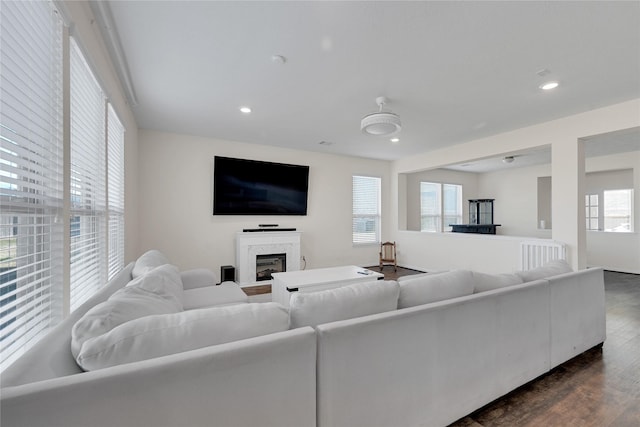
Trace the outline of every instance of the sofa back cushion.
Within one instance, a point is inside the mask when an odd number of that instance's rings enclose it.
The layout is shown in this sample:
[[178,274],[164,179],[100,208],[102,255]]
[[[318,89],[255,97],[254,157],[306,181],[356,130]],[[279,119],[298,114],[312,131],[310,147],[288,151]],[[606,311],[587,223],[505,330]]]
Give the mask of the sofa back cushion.
[[292,294],[290,299],[289,316],[291,329],[306,326],[315,326],[319,324],[348,319],[383,312],[396,310],[399,291],[399,284],[395,281],[372,280],[368,282],[353,284],[338,288],[315,292],[296,292]]
[[249,303],[235,305],[185,311],[177,313],[147,316],[130,321],[119,326],[106,333],[86,341],[77,358],[78,363],[84,370],[94,370],[182,352],[277,332],[289,330],[288,312],[282,305],[275,303]]
[[173,313],[182,311],[180,276],[176,267],[169,265],[159,267],[140,277],[131,281],[123,288],[118,290],[105,301],[89,309],[73,326],[71,332],[71,349],[73,356],[77,358],[83,344],[89,339],[103,334],[124,323],[144,316]]
[[134,279],[141,276],[150,271],[160,266],[165,264],[169,264],[169,261],[165,255],[161,252],[157,250],[149,250],[139,257],[136,261],[134,267],[132,271],[132,276]]
[[472,272],[467,270],[453,270],[446,272],[420,276],[413,279],[407,279],[400,282],[400,292],[398,302],[398,308],[405,308],[453,298],[472,294],[474,290],[474,282]]
[[525,282],[543,279],[566,273],[572,272],[572,269],[566,260],[553,260],[541,266],[530,270],[517,272],[515,273]]
[[398,277],[397,279],[398,283],[400,283],[406,280],[410,280],[429,275],[439,274],[447,271],[433,271],[431,272],[426,272],[407,275]]
[[515,274],[490,274],[477,272],[473,271],[474,287],[474,293],[483,292],[504,287],[523,283],[521,277]]

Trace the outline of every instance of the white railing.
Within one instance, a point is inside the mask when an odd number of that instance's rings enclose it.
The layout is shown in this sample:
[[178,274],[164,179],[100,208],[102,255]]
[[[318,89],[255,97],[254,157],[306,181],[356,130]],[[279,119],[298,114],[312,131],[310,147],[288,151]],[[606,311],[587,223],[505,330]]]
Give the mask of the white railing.
[[519,268],[524,271],[539,267],[552,260],[559,259],[566,259],[566,245],[561,242],[550,240],[539,240],[524,241],[520,243],[520,263]]

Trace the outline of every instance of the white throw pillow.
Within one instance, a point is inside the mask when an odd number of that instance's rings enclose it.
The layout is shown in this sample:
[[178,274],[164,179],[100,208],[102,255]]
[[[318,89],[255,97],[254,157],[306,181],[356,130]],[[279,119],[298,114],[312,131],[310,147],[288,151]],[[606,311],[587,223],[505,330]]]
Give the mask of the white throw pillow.
[[169,261],[166,256],[157,250],[149,250],[138,258],[135,263],[131,274],[134,279],[143,275],[153,269],[160,266],[165,264],[169,264]]
[[94,337],[99,336],[126,322],[145,316],[160,314],[170,314],[180,311],[174,302],[138,287],[125,287],[116,292],[107,300],[95,306],[85,313],[74,325],[71,332],[71,349],[73,356],[77,357],[84,342]]
[[183,292],[179,273],[176,267],[167,264],[152,270],[146,274],[131,281],[123,288],[118,290],[107,300],[93,307],[84,314],[74,325],[71,332],[71,349],[73,356],[77,356],[83,343],[89,339],[104,334],[117,326],[134,319],[150,315],[175,313],[183,310],[182,296]]
[[568,273],[573,271],[566,260],[553,260],[540,267],[525,271],[520,271],[515,273],[525,282],[543,279],[561,274]]
[[289,313],[291,328],[296,328],[304,326],[315,326],[319,324],[363,316],[383,312],[396,310],[399,291],[399,287],[396,281],[373,280],[369,282],[359,283],[337,288],[315,292],[296,292],[291,295]]
[[179,310],[183,310],[183,286],[180,272],[177,267],[169,264],[166,264],[149,270],[145,274],[134,279],[127,284],[126,287],[138,287],[152,293],[164,298],[173,302]]
[[474,281],[471,271],[465,270],[455,270],[447,272],[423,276],[413,279],[400,282],[400,293],[398,303],[398,308],[405,308],[458,297],[472,294],[474,289]]
[[473,271],[473,276],[475,288],[474,289],[474,293],[482,292],[523,283],[523,280],[518,275],[512,274],[488,274]]
[[125,323],[102,335],[86,341],[76,359],[79,365],[86,370],[93,370],[182,352],[215,345],[287,330],[289,326],[287,310],[281,305],[276,303],[252,303],[186,311],[172,314],[148,316]]

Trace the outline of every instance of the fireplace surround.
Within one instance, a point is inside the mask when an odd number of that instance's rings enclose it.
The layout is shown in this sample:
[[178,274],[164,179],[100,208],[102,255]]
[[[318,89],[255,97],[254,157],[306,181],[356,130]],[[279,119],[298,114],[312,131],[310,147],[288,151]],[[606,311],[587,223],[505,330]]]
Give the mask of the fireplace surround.
[[268,254],[269,258],[285,255],[281,259],[286,259],[284,267],[285,271],[296,271],[300,269],[300,248],[301,232],[295,231],[270,231],[266,232],[238,232],[236,235],[236,264],[238,275],[237,280],[240,286],[250,286],[258,284],[263,285],[271,283],[269,279],[258,280],[258,273],[261,269],[257,268],[258,255],[263,260]]

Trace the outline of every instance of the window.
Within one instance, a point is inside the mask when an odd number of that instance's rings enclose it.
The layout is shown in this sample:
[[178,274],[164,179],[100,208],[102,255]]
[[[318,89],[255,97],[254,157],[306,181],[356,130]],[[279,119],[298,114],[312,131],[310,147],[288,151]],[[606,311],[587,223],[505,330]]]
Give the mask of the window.
[[107,178],[108,200],[108,280],[124,267],[124,128],[112,107],[109,103],[107,121]]
[[432,232],[451,231],[451,224],[461,224],[463,212],[462,205],[462,186],[455,184],[446,184],[427,182],[420,182],[421,220],[421,231]]
[[70,75],[71,153],[71,213],[74,218],[74,229],[72,229],[70,262],[71,268],[71,307],[72,311],[87,299],[105,283],[107,276],[105,259],[106,253],[106,203],[105,134],[106,104],[104,95],[76,42],[72,37],[70,41]]
[[[124,129],[84,58],[76,42],[63,31],[64,25],[52,1],[4,2],[0,8],[0,83],[2,90],[0,101],[0,371],[4,369],[40,339],[52,327],[106,283],[107,279],[124,267]],[[68,71],[62,49],[69,40]],[[70,140],[69,152],[70,162],[66,162],[64,141]],[[70,97],[65,97],[63,91],[65,81],[69,82]],[[70,263],[64,263],[65,251],[70,249]],[[69,135],[64,134],[66,118],[70,123]],[[69,173],[70,181],[66,189],[63,176]],[[63,116],[68,107],[71,116]]]
[[421,220],[421,231],[438,232],[442,230],[441,226],[442,222],[441,217],[441,187],[440,183],[420,182]]
[[462,224],[462,216],[463,212],[462,207],[462,186],[453,184],[443,184],[442,187],[443,199],[442,206],[444,223],[442,228],[446,231],[451,231],[452,229],[451,224]]
[[585,196],[586,212],[586,224],[587,230],[599,230],[599,221],[598,194],[591,194]]
[[62,318],[62,308],[59,303],[62,290],[63,223],[61,217],[63,205],[63,147],[62,56],[63,28],[61,20],[50,2],[3,2],[0,8],[0,85],[2,89],[0,114],[0,370],[15,360]]
[[352,240],[353,244],[380,243],[380,235],[381,211],[380,207],[381,179],[376,177],[360,176],[353,176],[353,206],[352,229]]
[[604,191],[603,203],[604,225],[604,231],[611,232],[633,232],[633,189],[623,189],[621,190],[612,190]]

